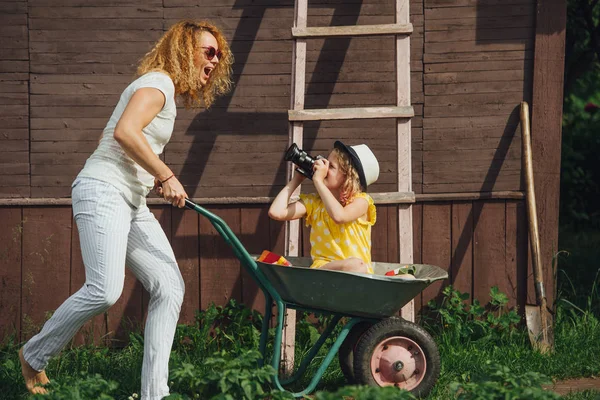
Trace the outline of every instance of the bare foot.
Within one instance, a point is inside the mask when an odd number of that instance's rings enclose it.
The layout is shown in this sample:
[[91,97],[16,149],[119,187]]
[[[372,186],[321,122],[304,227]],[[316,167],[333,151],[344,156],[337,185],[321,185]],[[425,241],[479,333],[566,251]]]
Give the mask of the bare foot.
[[27,362],[24,358],[23,353],[23,347],[19,351],[19,357],[22,369],[22,374],[24,378],[27,389],[30,393],[35,394],[47,394],[47,390],[42,387],[36,386],[38,384],[44,385],[50,382],[46,375],[44,371],[38,371],[32,368]]

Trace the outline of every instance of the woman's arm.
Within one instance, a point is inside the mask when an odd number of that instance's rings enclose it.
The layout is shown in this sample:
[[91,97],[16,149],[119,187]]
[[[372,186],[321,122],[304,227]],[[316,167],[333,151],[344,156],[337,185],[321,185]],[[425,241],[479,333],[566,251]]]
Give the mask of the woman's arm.
[[269,217],[275,220],[284,221],[297,219],[306,215],[306,208],[300,200],[289,204],[289,200],[294,191],[301,183],[305,178],[300,173],[295,173],[291,181],[279,192],[269,209]]
[[166,100],[164,95],[160,90],[153,88],[140,88],[134,93],[116,126],[114,132],[114,137],[123,149],[133,160],[157,179],[162,182],[163,197],[176,206],[183,207],[187,196],[186,192],[171,170],[153,151],[143,133],[142,129],[149,124],[162,109]]
[[335,223],[340,224],[351,222],[356,220],[367,213],[368,208],[368,204],[367,200],[363,198],[359,198],[344,206],[340,203],[326,186],[323,181],[327,174],[329,167],[329,161],[326,159],[319,159],[315,161],[315,172],[313,176],[313,182],[318,193],[329,215]]

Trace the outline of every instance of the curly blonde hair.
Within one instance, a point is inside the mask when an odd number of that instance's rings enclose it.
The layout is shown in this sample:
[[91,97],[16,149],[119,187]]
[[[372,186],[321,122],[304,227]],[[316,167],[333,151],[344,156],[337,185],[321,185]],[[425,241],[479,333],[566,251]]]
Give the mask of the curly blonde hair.
[[340,201],[343,206],[345,206],[353,200],[356,195],[362,192],[359,175],[357,171],[352,164],[350,157],[347,153],[335,147],[332,152],[337,157],[340,171],[345,174],[346,178],[340,189]]
[[[175,87],[175,91],[183,100],[186,108],[204,107],[209,108],[218,96],[225,94],[231,89],[232,85],[231,77],[232,73],[233,56],[229,46],[222,32],[213,23],[206,21],[181,21],[172,26],[157,42],[151,51],[146,54],[140,61],[137,70],[137,75],[140,76],[149,72],[158,70],[166,72],[172,79]],[[200,74],[194,63],[194,56],[200,46],[200,36],[202,32],[209,32],[215,37],[222,55],[219,62],[211,73],[208,81],[204,86],[200,80]]]

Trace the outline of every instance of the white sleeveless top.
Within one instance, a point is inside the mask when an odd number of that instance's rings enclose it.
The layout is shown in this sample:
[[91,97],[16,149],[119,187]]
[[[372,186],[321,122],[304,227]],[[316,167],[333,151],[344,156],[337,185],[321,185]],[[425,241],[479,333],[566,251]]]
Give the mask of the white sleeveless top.
[[136,207],[145,205],[147,196],[154,185],[154,177],[129,157],[114,138],[114,129],[135,91],[141,88],[148,87],[159,89],[165,95],[165,103],[162,110],[155,117],[142,131],[155,154],[160,155],[171,137],[176,115],[175,92],[174,84],[169,76],[160,72],[150,72],[133,81],[123,92],[117,105],[103,132],[103,136],[96,150],[88,159],[78,177],[87,177],[97,179],[111,184],[121,191],[127,201]]

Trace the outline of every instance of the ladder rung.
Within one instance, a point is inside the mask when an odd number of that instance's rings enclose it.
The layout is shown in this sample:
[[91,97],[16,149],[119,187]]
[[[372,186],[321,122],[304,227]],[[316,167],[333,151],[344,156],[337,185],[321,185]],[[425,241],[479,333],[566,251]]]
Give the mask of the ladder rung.
[[409,34],[413,32],[413,26],[410,24],[392,24],[370,25],[337,26],[327,27],[308,27],[302,28],[292,27],[292,36],[297,38],[316,37],[345,36],[357,36],[380,35],[403,34]]
[[383,118],[410,118],[414,116],[414,110],[412,106],[401,106],[397,107],[370,107],[348,108],[322,109],[300,110],[288,110],[289,121],[307,121],[330,120],[368,119]]

